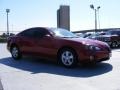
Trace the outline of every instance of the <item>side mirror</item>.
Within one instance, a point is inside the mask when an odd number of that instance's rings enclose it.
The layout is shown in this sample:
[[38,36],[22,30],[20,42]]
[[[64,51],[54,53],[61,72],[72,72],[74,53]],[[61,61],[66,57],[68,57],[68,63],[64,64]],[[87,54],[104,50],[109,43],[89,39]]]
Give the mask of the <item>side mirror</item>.
[[46,34],[45,37],[51,37],[51,35],[50,34]]

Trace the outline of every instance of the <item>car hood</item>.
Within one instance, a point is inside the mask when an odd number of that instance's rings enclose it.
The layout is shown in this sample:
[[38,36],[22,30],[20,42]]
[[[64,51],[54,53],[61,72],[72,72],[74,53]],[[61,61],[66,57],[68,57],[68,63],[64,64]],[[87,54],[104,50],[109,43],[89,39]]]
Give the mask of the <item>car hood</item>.
[[70,40],[80,43],[87,45],[91,45],[100,46],[106,46],[108,44],[106,43],[101,41],[89,39],[83,38],[71,38]]

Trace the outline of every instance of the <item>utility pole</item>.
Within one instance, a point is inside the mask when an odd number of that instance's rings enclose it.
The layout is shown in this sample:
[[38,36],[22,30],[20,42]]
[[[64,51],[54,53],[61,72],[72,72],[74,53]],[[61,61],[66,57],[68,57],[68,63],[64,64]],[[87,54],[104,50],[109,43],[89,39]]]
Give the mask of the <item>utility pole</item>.
[[10,11],[10,9],[6,9],[7,17],[7,36],[9,36],[9,20],[8,15]]
[[99,6],[96,8],[95,9],[93,4],[91,4],[90,7],[92,9],[95,11],[95,34],[97,31],[97,12],[100,8],[100,6]]

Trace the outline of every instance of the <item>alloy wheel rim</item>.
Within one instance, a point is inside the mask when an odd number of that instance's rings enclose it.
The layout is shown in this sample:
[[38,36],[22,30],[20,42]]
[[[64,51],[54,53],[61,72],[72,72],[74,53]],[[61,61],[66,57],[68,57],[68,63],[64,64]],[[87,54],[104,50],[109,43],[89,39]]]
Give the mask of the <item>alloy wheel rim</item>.
[[14,58],[18,57],[18,50],[15,46],[12,50],[12,53],[13,57],[16,57]]
[[64,65],[68,66],[72,65],[74,60],[74,56],[72,52],[68,51],[64,51],[62,54],[61,59],[62,57],[62,61]]
[[114,41],[112,45],[114,47],[116,47],[116,43]]

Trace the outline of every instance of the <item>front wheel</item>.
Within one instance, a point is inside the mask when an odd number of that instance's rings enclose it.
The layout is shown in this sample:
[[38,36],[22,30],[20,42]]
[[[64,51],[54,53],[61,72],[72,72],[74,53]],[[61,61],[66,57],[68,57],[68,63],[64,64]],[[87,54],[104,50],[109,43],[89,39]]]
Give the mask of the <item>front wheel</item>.
[[70,68],[76,66],[77,64],[77,54],[75,53],[76,52],[70,49],[66,49],[68,48],[60,50],[60,52],[58,54],[58,59],[60,63],[61,64],[66,67]]
[[114,40],[111,44],[111,47],[114,48],[118,47],[118,43],[115,41]]
[[22,57],[20,56],[22,56],[20,51],[18,47],[17,46],[13,46],[11,49],[11,54],[13,59],[18,60]]

